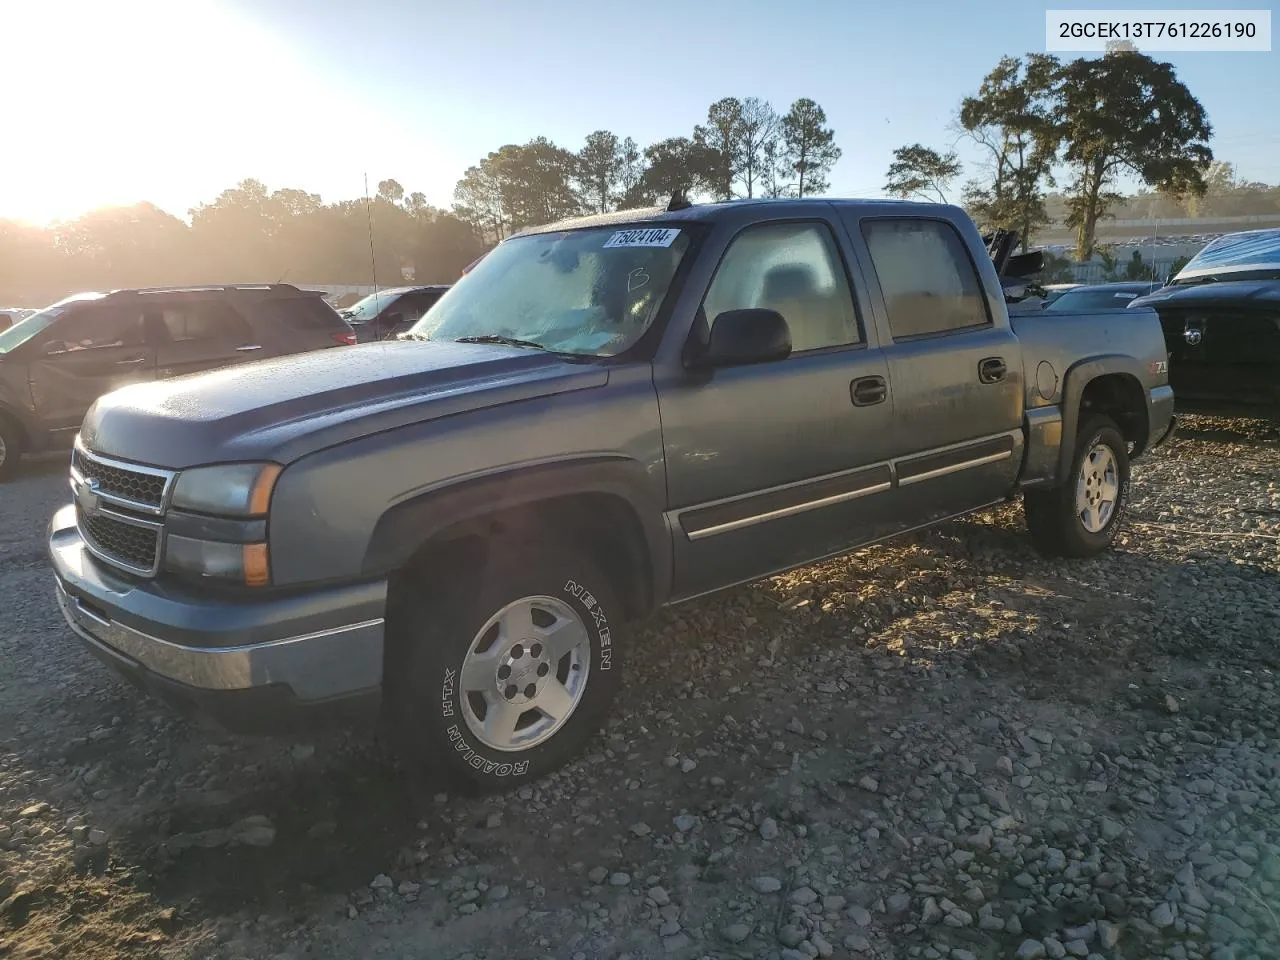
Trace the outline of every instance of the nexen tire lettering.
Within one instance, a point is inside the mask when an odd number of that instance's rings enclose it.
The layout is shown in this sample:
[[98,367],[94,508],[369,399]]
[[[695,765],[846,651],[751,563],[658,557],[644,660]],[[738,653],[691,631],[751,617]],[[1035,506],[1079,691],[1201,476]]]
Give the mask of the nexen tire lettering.
[[466,762],[475,770],[499,777],[527,775],[529,766],[528,761],[514,763],[496,763],[476,753],[467,743],[457,725],[450,726],[447,730],[448,735],[454,746],[455,751],[464,755]]
[[598,669],[608,672],[611,668],[611,641],[607,618],[603,609],[592,594],[574,580],[568,580],[564,588],[565,592],[580,600],[593,619],[598,632],[600,651]]

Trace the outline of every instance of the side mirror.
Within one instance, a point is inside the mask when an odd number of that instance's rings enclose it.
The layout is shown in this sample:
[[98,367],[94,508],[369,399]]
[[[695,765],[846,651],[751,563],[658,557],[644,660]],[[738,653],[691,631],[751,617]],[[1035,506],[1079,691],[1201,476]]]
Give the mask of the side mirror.
[[781,314],[770,309],[741,309],[722,312],[713,320],[703,361],[711,367],[729,367],[781,360],[791,356],[792,345],[788,326]]
[[45,355],[57,355],[68,351],[68,346],[65,341],[59,340],[52,340],[45,343],[43,351]]

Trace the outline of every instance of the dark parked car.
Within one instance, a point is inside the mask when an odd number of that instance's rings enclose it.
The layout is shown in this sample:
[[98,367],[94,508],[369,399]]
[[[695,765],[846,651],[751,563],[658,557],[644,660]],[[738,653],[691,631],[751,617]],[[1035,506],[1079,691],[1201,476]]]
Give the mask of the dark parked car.
[[62,611],[72,628],[113,670],[173,703],[246,730],[310,724],[385,706],[393,741],[422,769],[488,789],[522,784],[565,763],[595,735],[628,664],[627,624],[652,611],[1021,496],[1032,542],[1047,554],[1090,557],[1110,547],[1129,505],[1130,461],[1165,440],[1174,425],[1163,338],[1154,312],[1008,316],[997,269],[968,216],[952,205],[802,198],[623,211],[534,229],[501,242],[402,340],[293,357],[106,396],[86,415],[70,465],[71,497],[50,522],[48,548]]
[[1280,420],[1280,228],[1227,234],[1209,243],[1163,288],[1130,304],[1134,307],[1154,308],[1160,317],[1169,354],[1170,377],[1180,411],[1233,416],[1252,416]]
[[28,308],[0,308],[0,331],[4,330],[28,316],[38,311]]
[[1144,281],[1140,282],[1117,282],[1080,286],[1066,291],[1044,303],[1043,309],[1050,312],[1085,312],[1109,309],[1126,309],[1134,299],[1157,290],[1163,285],[1159,282]]
[[0,482],[11,475],[22,452],[70,446],[86,411],[98,396],[126,385],[230,366],[251,360],[355,343],[355,332],[317,293],[303,292],[289,284],[142,289],[76,294],[37,312],[0,333]]
[[440,284],[394,288],[377,291],[340,312],[356,331],[359,342],[393,339],[397,333],[406,330],[420,319],[447,291],[450,285]]

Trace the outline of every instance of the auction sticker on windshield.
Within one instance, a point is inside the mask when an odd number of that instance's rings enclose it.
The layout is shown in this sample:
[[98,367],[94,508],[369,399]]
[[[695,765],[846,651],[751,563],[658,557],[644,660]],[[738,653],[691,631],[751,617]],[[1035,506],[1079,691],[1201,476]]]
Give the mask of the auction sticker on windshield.
[[615,232],[604,244],[603,248],[632,247],[654,247],[665,248],[670,247],[680,233],[680,229],[672,228],[651,228],[647,229],[632,229]]

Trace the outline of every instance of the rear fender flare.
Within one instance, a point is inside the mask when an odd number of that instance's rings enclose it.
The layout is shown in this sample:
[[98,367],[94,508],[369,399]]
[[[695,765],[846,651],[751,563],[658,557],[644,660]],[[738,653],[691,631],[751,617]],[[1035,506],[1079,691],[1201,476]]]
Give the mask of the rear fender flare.
[[1062,441],[1058,456],[1057,479],[1059,483],[1066,482],[1075,452],[1075,443],[1080,424],[1083,395],[1089,383],[1102,376],[1114,374],[1125,374],[1131,376],[1142,389],[1145,403],[1148,392],[1144,384],[1145,369],[1135,358],[1121,354],[1112,354],[1093,357],[1082,360],[1069,367],[1065,375],[1062,402],[1063,425],[1062,430]]

